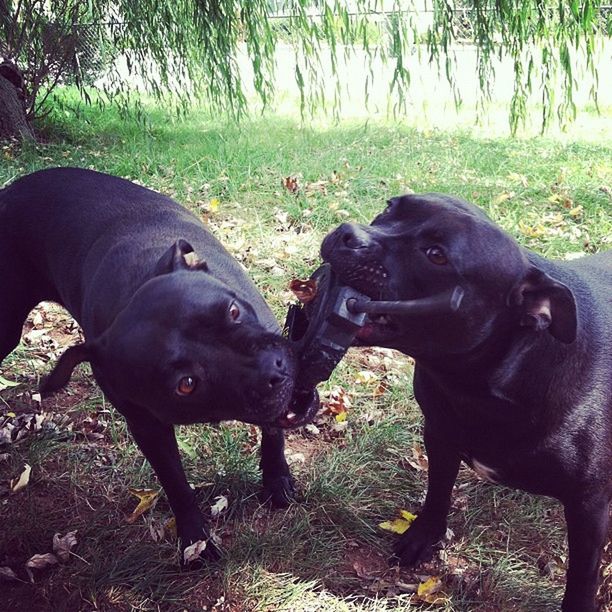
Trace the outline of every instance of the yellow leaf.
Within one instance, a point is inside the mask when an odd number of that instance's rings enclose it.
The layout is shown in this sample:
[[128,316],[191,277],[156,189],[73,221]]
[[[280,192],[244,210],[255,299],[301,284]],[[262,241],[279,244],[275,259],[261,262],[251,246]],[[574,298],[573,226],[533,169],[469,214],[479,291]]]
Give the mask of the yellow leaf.
[[578,206],[572,208],[568,211],[570,216],[577,218],[581,216],[583,211],[583,209],[582,205],[578,205]]
[[130,488],[129,492],[139,499],[139,503],[132,513],[125,520],[130,524],[134,523],[140,515],[152,508],[160,492],[147,489],[136,489]]
[[176,520],[175,517],[172,517],[166,521],[164,525],[164,530],[170,534],[175,537],[177,536],[176,524]]
[[355,380],[356,384],[373,385],[378,382],[378,376],[374,372],[367,370],[361,370],[356,376]]
[[335,415],[335,418],[337,422],[342,422],[346,421],[347,417],[347,413],[346,411]]
[[492,202],[494,205],[498,205],[514,197],[515,193],[513,192],[502,192],[502,193],[495,197]]
[[214,213],[218,211],[219,210],[220,202],[219,198],[212,198],[209,202],[209,207],[210,211]]
[[24,488],[28,485],[30,477],[31,471],[31,466],[26,463],[23,470],[21,474],[18,478],[11,480],[10,484],[10,488],[13,493],[16,493]]
[[396,518],[391,521],[386,521],[379,524],[379,527],[386,530],[400,535],[406,532],[416,518],[417,516],[405,510],[400,510],[400,518]]
[[515,182],[520,182],[523,187],[527,187],[528,186],[528,182],[527,178],[523,175],[514,172],[510,172],[508,176],[509,179]]
[[532,226],[528,225],[522,221],[519,221],[518,225],[521,232],[525,235],[532,238],[538,238],[546,234],[546,230],[542,225]]
[[432,604],[442,604],[447,603],[448,598],[444,593],[439,592],[442,587],[442,582],[439,577],[433,576],[421,583],[420,583],[417,589],[417,597],[423,601]]

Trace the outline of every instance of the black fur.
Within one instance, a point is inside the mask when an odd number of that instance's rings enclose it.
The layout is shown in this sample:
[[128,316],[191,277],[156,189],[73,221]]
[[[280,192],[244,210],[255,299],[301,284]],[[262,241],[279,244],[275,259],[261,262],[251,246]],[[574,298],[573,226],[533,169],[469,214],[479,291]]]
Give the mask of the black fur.
[[433,554],[431,550],[445,532],[452,488],[462,460],[485,476],[503,484],[559,499],[564,505],[569,537],[569,565],[563,608],[564,612],[594,612],[601,552],[606,539],[612,493],[612,251],[572,261],[550,261],[520,247],[478,208],[457,198],[435,194],[395,197],[370,226],[344,224],[325,238],[321,253],[345,282],[377,299],[405,300],[431,296],[460,284],[466,293],[457,313],[416,316],[393,316],[384,325],[375,319],[360,332],[357,343],[395,348],[415,358],[414,391],[425,418],[424,434],[429,460],[429,485],[425,504],[415,523],[401,538],[395,551],[402,563],[413,565]]
[[[178,534],[183,547],[208,537],[208,530],[182,468],[174,432],[175,424],[237,419],[263,426],[261,462],[265,490],[275,505],[286,506],[293,493],[292,479],[283,454],[284,438],[280,425],[291,403],[297,362],[268,306],[242,269],[195,216],[168,198],[120,178],[77,168],[58,168],[31,173],[0,191],[0,362],[17,346],[26,316],[39,301],[51,300],[63,305],[81,323],[87,342],[68,349],[44,383],[43,392],[55,391],[67,383],[76,364],[90,360],[95,378],[108,398],[127,420],[132,435],[158,475],[176,517]],[[181,395],[176,391],[182,378],[196,383],[192,393]],[[202,556],[213,559],[219,553],[210,541]],[[302,423],[311,416],[317,404],[314,400],[301,416]]]

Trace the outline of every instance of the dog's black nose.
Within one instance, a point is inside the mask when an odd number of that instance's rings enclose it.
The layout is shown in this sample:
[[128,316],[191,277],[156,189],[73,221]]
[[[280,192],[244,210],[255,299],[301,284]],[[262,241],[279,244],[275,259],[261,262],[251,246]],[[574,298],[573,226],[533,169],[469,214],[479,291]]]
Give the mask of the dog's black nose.
[[261,393],[270,392],[277,390],[284,384],[290,376],[290,369],[284,354],[280,349],[270,348],[261,351],[258,357],[258,361],[260,376]]
[[360,225],[349,223],[343,223],[337,230],[342,246],[351,250],[369,250],[375,247],[376,243],[364,228]]

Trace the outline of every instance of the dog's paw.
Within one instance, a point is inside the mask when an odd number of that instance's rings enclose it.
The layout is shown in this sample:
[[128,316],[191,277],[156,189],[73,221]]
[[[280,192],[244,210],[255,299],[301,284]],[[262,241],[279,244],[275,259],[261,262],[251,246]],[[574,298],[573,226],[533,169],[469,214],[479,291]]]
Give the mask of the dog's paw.
[[404,566],[415,566],[432,558],[437,544],[443,539],[445,532],[445,526],[432,525],[417,518],[407,531],[403,534],[398,542],[394,545],[394,559]]
[[294,480],[290,474],[276,476],[273,478],[264,478],[263,483],[262,500],[268,503],[274,508],[285,508],[295,501],[296,497],[296,492]]
[[212,563],[220,559],[222,555],[222,551],[219,547],[213,540],[207,528],[203,527],[193,529],[185,528],[179,532],[180,563],[182,567],[189,569],[196,569],[202,566],[206,563]]

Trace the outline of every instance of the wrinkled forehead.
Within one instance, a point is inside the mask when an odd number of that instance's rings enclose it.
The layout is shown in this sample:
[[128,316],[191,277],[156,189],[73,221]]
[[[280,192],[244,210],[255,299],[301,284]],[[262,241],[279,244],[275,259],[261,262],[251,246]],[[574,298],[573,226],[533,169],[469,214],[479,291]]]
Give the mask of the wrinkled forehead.
[[115,321],[124,325],[137,324],[147,324],[151,327],[183,328],[223,320],[229,307],[238,297],[234,291],[205,272],[186,271],[184,272],[174,272],[156,277],[145,283],[134,295],[120,317]]
[[453,217],[464,218],[471,218],[491,223],[490,218],[478,207],[462,199],[444,194],[430,193],[426,194],[410,194],[392,198],[388,201],[394,218],[408,222],[417,223],[423,222],[433,216],[449,219]]
[[423,234],[431,238],[446,242],[450,237],[465,236],[473,236],[485,240],[497,237],[503,233],[481,209],[463,200],[442,194],[426,194],[422,195],[407,195],[390,199],[387,211],[373,220],[372,226],[394,226],[395,231],[405,231],[415,234]]
[[[378,216],[372,223],[372,227],[377,228],[398,236],[408,236],[433,242],[452,248],[457,262],[464,260],[464,265],[469,268],[475,254],[487,255],[486,260],[492,262],[501,256],[513,273],[524,265],[524,258],[516,241],[498,226],[479,208],[461,199],[446,195],[445,194],[406,195],[389,200],[389,212]],[[479,266],[483,267],[482,258],[479,258]]]

